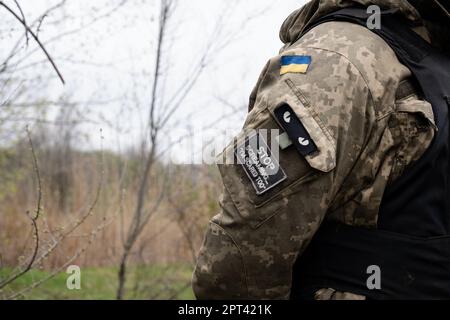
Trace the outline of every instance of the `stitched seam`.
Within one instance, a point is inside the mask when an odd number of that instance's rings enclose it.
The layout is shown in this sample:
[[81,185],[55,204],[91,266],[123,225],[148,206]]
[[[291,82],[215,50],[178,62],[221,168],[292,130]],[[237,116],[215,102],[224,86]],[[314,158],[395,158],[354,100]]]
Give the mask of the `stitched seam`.
[[402,98],[397,100],[399,102],[409,99],[409,98],[417,96],[417,95],[416,93],[412,93]]
[[391,110],[383,114],[378,117],[377,122],[381,122],[380,121],[385,119],[385,118],[389,117],[395,113],[395,111],[393,110]]
[[311,108],[311,105],[309,101],[305,96],[301,90],[298,90],[292,80],[288,79],[285,80],[285,81],[300,101],[301,102],[308,108]]
[[[332,144],[333,151],[336,151],[336,146],[335,148],[336,140],[333,136],[329,131],[327,127],[323,122],[320,117],[314,109],[312,108],[310,103],[303,94],[295,85],[292,80],[288,79],[284,81],[286,82],[286,83],[296,96],[302,104],[304,104],[307,110],[309,111],[313,118],[327,137],[327,138]],[[304,99],[306,103],[303,102]]]

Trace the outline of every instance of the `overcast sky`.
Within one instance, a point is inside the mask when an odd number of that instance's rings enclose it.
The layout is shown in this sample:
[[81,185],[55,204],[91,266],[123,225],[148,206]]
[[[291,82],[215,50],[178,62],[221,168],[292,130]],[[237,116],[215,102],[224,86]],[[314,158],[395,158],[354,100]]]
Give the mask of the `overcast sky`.
[[[134,144],[138,139],[151,86],[151,74],[153,67],[153,54],[155,46],[157,8],[154,1],[132,1],[109,17],[86,27],[93,12],[100,15],[104,9],[113,7],[120,0],[69,0],[64,13],[69,17],[56,28],[51,24],[64,16],[61,12],[47,18],[42,25],[41,38],[46,41],[59,34],[82,27],[83,31],[65,36],[57,41],[47,43],[49,48],[68,83],[63,87],[55,80],[42,80],[40,84],[35,84],[40,91],[33,94],[57,100],[62,95],[81,102],[91,100],[104,101],[117,99],[117,102],[86,107],[86,112],[94,113],[97,118],[122,127],[119,132],[100,123],[84,126],[80,129],[84,136],[77,141],[81,147],[98,148],[98,129],[103,128],[106,148],[121,149]],[[225,16],[223,35],[234,35],[232,43],[211,54],[212,61],[174,119],[178,127],[187,126],[191,127],[200,126],[228,111],[218,100],[223,99],[242,107],[232,120],[218,123],[218,127],[234,127],[237,131],[245,117],[245,105],[250,92],[267,60],[277,54],[282,45],[278,36],[280,26],[286,17],[306,1],[300,0],[239,0],[231,11],[224,11],[230,0],[179,0],[179,5],[171,23],[171,39],[170,58],[165,65],[169,73],[165,86],[169,97],[193,68],[196,60],[204,50],[218,19]],[[34,0],[21,2],[30,21],[50,5],[59,0]],[[1,39],[0,51],[7,52],[21,32],[19,26],[15,26],[16,32],[10,39]],[[43,60],[42,54],[30,45],[31,61]],[[29,72],[52,73],[47,64]],[[3,31],[6,26],[14,26],[12,21],[3,21]],[[129,108],[138,104],[142,110]]]

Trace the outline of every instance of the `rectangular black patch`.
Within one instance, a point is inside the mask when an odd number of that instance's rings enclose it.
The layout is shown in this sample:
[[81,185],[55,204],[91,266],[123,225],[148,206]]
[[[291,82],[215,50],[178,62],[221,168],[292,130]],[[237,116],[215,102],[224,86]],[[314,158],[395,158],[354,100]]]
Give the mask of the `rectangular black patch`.
[[294,145],[298,151],[302,156],[307,156],[319,151],[315,143],[308,132],[291,107],[287,104],[283,104],[274,111],[274,115],[279,123],[286,132]]
[[287,179],[287,176],[279,164],[279,160],[273,154],[261,134],[256,134],[244,140],[244,142],[237,145],[235,152],[238,162],[243,168],[251,182],[255,190],[257,195],[262,195],[282,182]]

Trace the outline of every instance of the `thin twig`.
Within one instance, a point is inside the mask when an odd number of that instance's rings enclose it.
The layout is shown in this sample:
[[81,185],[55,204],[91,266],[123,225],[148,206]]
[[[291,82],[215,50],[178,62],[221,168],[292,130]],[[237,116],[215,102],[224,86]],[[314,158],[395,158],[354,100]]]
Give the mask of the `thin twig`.
[[85,252],[90,246],[96,238],[99,233],[107,227],[113,222],[115,217],[113,216],[108,220],[104,219],[104,223],[93,229],[90,235],[89,240],[86,245],[81,248],[69,259],[61,266],[47,276],[35,282],[28,287],[18,292],[7,298],[9,300],[15,300],[23,296],[28,292],[36,288],[55,277],[59,273],[70,265]]
[[31,270],[32,267],[36,260],[38,254],[40,243],[39,230],[37,222],[41,214],[42,192],[42,187],[40,173],[37,159],[33,143],[30,132],[28,126],[26,129],[33,161],[34,170],[36,175],[38,186],[38,198],[36,211],[33,217],[28,211],[27,215],[30,219],[32,224],[35,242],[32,255],[29,261],[25,267],[20,271],[12,275],[5,280],[0,283],[0,289],[5,287],[19,278]]
[[7,11],[11,13],[15,18],[17,20],[23,25],[26,30],[33,38],[38,44],[41,49],[44,53],[63,84],[65,84],[65,81],[61,73],[53,60],[43,44],[41,42],[38,37],[22,18],[15,13],[11,8],[2,1],[0,1],[0,6],[4,7]]
[[[26,18],[22,9],[21,6],[17,0],[14,0],[15,4],[18,9],[25,24],[27,24],[26,22]],[[25,29],[26,44],[28,47],[29,41],[29,34],[26,28]]]
[[93,215],[101,194],[105,177],[105,170],[104,166],[105,160],[103,145],[103,130],[101,130],[101,148],[100,171],[100,180],[97,186],[94,198],[87,211],[84,215],[77,219],[73,225],[69,226],[64,226],[60,229],[65,231],[58,235],[57,241],[53,242],[53,243],[38,259],[37,257],[36,263],[40,263],[48,257],[62,242],[62,241],[68,237],[83,224],[89,217]]

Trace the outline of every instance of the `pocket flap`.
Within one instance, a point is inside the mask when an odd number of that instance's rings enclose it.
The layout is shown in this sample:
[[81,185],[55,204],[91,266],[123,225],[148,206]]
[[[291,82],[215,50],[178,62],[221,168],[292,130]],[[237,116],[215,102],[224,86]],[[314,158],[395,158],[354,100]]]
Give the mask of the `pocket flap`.
[[432,125],[435,130],[438,130],[435,121],[434,114],[432,106],[429,102],[423,100],[419,100],[414,97],[410,97],[412,98],[405,99],[397,102],[396,108],[397,112],[415,113],[419,114],[425,118]]

